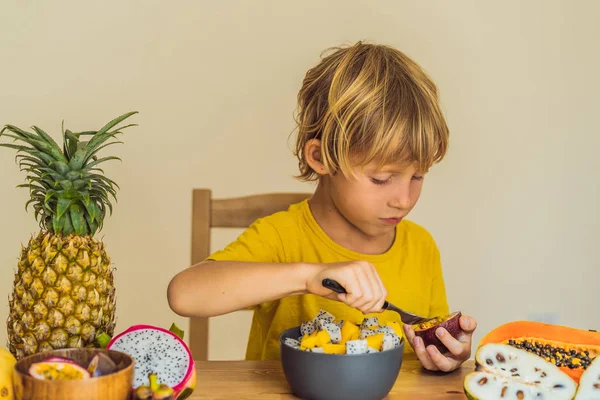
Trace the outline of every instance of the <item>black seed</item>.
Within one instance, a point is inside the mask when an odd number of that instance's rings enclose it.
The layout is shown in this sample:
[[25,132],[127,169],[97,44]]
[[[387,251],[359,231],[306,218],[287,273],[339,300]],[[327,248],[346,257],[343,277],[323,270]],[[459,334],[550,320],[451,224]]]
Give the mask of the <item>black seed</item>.
[[496,355],[496,359],[500,362],[505,362],[505,359],[503,355],[499,353]]
[[516,368],[513,368],[509,371],[511,372],[515,372],[519,369]]
[[482,385],[488,382],[486,381],[488,380],[487,377],[482,377],[484,378],[480,379],[478,383],[480,384],[478,385]]
[[557,384],[552,387],[556,389],[563,388],[564,388],[564,385],[560,384]]
[[491,365],[493,365],[493,360],[492,360],[488,358],[487,360],[486,358],[486,364]]

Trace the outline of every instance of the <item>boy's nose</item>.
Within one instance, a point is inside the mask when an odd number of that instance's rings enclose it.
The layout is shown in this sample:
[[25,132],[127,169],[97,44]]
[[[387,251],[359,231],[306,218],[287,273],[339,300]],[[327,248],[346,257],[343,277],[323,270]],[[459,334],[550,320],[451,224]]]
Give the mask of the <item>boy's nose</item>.
[[397,193],[395,197],[392,199],[391,206],[395,208],[402,209],[407,209],[409,208],[411,203],[410,192],[408,191],[402,191],[398,193]]

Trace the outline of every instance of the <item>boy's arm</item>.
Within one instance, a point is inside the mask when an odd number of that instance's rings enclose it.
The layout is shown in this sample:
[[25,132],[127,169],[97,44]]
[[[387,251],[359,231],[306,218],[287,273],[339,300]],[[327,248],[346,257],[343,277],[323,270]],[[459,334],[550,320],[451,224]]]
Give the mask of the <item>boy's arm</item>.
[[279,299],[288,296],[307,293],[307,282],[310,276],[315,276],[318,266],[313,264],[295,263],[274,263],[230,261],[204,261],[185,270],[176,275],[169,284],[167,294],[170,307],[173,311],[182,316],[199,316],[204,317],[220,315],[262,303]]
[[[208,259],[177,274],[169,283],[167,295],[170,308],[179,315],[208,317],[224,314],[293,295],[309,293],[341,301],[366,313],[380,311],[387,294],[380,278],[372,264],[361,261],[352,261],[327,264],[301,263],[293,263],[286,259],[284,246],[279,234],[271,224],[264,220],[259,220],[242,233],[236,240],[225,248],[212,254]],[[336,279],[346,290],[348,294],[338,294],[324,287],[321,282],[325,278]]]

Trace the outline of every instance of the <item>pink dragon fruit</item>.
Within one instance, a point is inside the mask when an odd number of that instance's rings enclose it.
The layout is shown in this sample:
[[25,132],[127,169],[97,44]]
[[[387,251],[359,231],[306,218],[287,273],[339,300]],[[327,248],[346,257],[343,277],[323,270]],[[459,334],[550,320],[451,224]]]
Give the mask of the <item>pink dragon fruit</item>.
[[168,330],[150,325],[135,325],[112,338],[106,347],[112,350],[120,351],[129,355],[134,359],[134,388],[149,385],[148,375],[152,373],[157,375],[159,381],[174,389],[175,394],[174,399],[182,400],[190,396],[195,388],[196,380],[195,365],[190,350],[182,339],[182,334],[180,330],[175,330],[180,336]]

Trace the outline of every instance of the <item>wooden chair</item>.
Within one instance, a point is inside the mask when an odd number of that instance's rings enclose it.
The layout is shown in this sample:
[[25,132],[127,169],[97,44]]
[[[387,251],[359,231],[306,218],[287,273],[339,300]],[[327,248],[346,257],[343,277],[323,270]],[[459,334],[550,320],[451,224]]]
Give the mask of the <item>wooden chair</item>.
[[[213,199],[211,189],[194,189],[193,194],[191,240],[191,261],[193,265],[206,259],[211,253],[210,243],[211,235],[211,228],[245,228],[249,226],[257,219],[279,211],[284,211],[292,204],[297,203],[311,196],[313,193],[270,193],[231,198]],[[189,340],[190,348],[195,360],[208,360],[208,346],[209,318],[191,317],[189,327]]]

